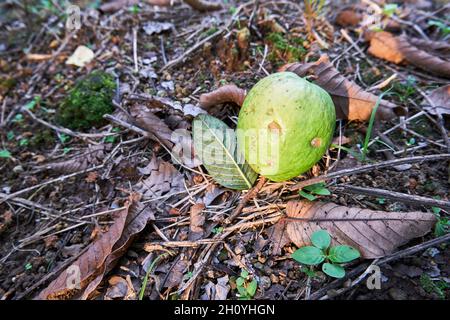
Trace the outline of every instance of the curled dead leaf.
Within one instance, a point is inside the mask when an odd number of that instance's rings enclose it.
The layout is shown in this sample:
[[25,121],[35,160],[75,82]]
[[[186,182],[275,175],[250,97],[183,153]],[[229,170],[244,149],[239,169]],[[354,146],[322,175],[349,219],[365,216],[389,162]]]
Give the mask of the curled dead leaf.
[[[68,173],[80,171],[85,170],[93,166],[101,164],[106,154],[105,151],[105,146],[101,145],[89,145],[87,150],[78,155],[75,156],[68,160],[63,161],[40,166],[36,166],[36,169],[44,169],[51,170]],[[95,181],[95,179],[91,181],[86,180],[89,182]]]
[[[398,64],[403,62],[407,62],[423,70],[445,77],[450,78],[450,62],[440,58],[428,52],[417,47],[413,43],[425,45],[424,41],[411,40],[404,35],[396,36],[388,32],[376,32],[371,34],[370,41],[369,53],[379,58]],[[434,47],[442,47],[435,44]]]
[[158,138],[163,144],[169,148],[172,148],[173,144],[171,141],[171,139],[173,132],[164,121],[157,116],[146,107],[146,106],[138,104],[131,105],[130,111],[137,125],[142,128],[149,132]]
[[114,222],[109,229],[98,237],[77,260],[59,274],[57,278],[50,283],[46,288],[39,293],[38,299],[50,300],[77,299],[86,299],[94,292],[106,273],[110,271],[134,239],[137,234],[142,231],[149,220],[154,220],[153,211],[139,202],[140,196],[137,194],[132,194],[121,211],[117,211],[114,215]]
[[340,11],[338,14],[335,21],[339,26],[345,27],[352,26],[356,26],[361,22],[362,18],[363,18],[361,14],[355,10],[350,8]]
[[289,201],[286,210],[287,217],[285,231],[290,240],[300,247],[311,244],[311,234],[320,229],[328,230],[333,239],[333,245],[339,245],[344,244],[352,246],[359,250],[363,258],[370,259],[383,257],[391,253],[398,247],[417,237],[427,234],[436,222],[436,218],[432,213],[420,212],[388,212],[346,207],[331,203],[300,201]]
[[190,210],[190,230],[188,239],[191,241],[199,240],[199,239],[203,238],[204,233],[204,229],[203,226],[205,222],[205,218],[203,214],[203,210],[205,209],[205,205],[202,203],[198,203],[194,205],[193,205]]
[[[323,55],[316,62],[310,63],[294,63],[283,66],[279,71],[288,71],[293,72],[302,77],[312,76],[312,82],[320,86],[330,94],[336,107],[336,119],[360,120],[364,121],[368,120],[377,101],[378,97],[364,90],[354,82],[348,80],[335,69],[329,60],[328,55]],[[396,105],[385,100],[381,100],[377,113],[378,118],[385,120],[391,119],[398,115],[402,115],[406,113],[405,108]]]
[[140,193],[145,197],[151,198],[160,196],[170,191],[174,193],[185,189],[183,183],[184,179],[182,174],[170,163],[157,158],[154,156],[146,167],[140,170],[142,172],[149,173],[149,177],[136,184],[135,190]]
[[430,113],[435,115],[440,114],[450,114],[450,84],[445,86],[438,88],[432,91],[429,98],[433,105],[430,105],[426,99],[425,99],[423,103],[425,111],[426,110]]
[[203,11],[201,12],[207,11],[211,11],[218,10],[222,8],[221,4],[217,2],[212,2],[204,0],[184,0],[184,2],[185,2],[193,8],[199,11]]
[[200,97],[199,103],[205,110],[215,105],[227,102],[232,102],[240,106],[241,106],[244,100],[246,95],[246,91],[240,88],[233,84],[228,84],[230,85],[225,85],[209,93],[203,94]]

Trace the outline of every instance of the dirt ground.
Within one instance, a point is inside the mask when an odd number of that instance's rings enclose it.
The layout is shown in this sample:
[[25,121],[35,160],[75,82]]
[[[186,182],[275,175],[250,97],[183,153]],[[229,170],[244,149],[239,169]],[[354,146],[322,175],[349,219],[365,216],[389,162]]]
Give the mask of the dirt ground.
[[[140,202],[154,215],[108,268],[101,282],[90,295],[90,299],[137,299],[144,284],[142,299],[239,299],[236,280],[245,268],[259,284],[254,299],[320,299],[367,300],[448,299],[450,286],[450,253],[448,239],[395,258],[381,265],[381,289],[368,290],[365,279],[352,284],[374,260],[358,260],[347,265],[347,277],[336,281],[319,271],[310,277],[291,256],[297,246],[288,242],[276,253],[273,235],[278,219],[284,215],[287,201],[302,198],[289,186],[323,174],[394,159],[450,153],[444,137],[450,128],[450,116],[438,117],[423,110],[424,94],[449,82],[446,78],[408,64],[393,64],[367,53],[368,44],[354,25],[335,21],[342,9],[357,7],[364,12],[366,1],[327,1],[314,20],[313,33],[309,33],[302,1],[237,1],[227,0],[219,10],[199,11],[178,0],[172,6],[159,6],[143,3],[102,10],[101,1],[78,1],[82,14],[81,29],[70,32],[66,28],[65,8],[62,1],[7,1],[0,4],[0,149],[10,153],[0,158],[0,295],[3,299],[33,299],[110,227],[133,193],[140,193]],[[365,164],[351,155],[361,150],[367,130],[367,121],[338,120],[334,136],[344,140],[345,149],[331,148],[320,162],[302,176],[283,183],[266,182],[255,198],[247,202],[240,215],[231,226],[223,224],[223,219],[235,209],[247,193],[221,187],[200,167],[189,168],[174,161],[163,142],[143,134],[150,129],[126,115],[129,110],[148,110],[172,130],[182,128],[191,130],[193,116],[199,111],[199,96],[229,83],[248,90],[259,80],[287,63],[316,61],[324,53],[343,76],[376,95],[392,87],[389,102],[408,107],[406,115],[376,122],[372,139],[382,136],[382,143],[372,143]],[[424,203],[346,191],[343,184],[365,188],[374,188],[449,202],[449,159],[409,163],[402,167],[385,167],[327,180],[327,188],[332,193],[317,200],[353,207],[390,212],[436,212],[445,221],[449,210]],[[116,87],[113,117],[87,130],[66,130],[55,120],[61,103],[77,80],[94,70],[103,70],[113,75]],[[450,36],[426,21],[434,20],[449,23],[450,7],[441,1],[403,1],[398,7],[395,33],[449,43]],[[240,106],[226,102],[208,109],[208,113],[235,127]],[[82,68],[65,63],[79,45],[86,45],[96,56]],[[439,238],[433,230],[400,246],[397,253]],[[199,236],[193,235],[193,206],[203,203],[203,221],[197,224]],[[410,121],[385,134],[379,134],[412,117]],[[378,86],[395,73],[396,77],[383,86]],[[384,1],[374,1],[383,9]],[[159,124],[149,122],[154,131]],[[245,228],[238,223],[249,222]]]

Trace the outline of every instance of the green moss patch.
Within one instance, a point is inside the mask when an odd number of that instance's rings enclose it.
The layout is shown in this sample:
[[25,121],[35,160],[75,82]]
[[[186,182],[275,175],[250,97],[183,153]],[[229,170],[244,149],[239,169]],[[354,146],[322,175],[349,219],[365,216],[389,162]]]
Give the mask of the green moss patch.
[[103,71],[94,71],[76,83],[74,87],[70,90],[68,95],[61,104],[56,117],[57,122],[63,126],[71,129],[80,130],[87,130],[93,127],[97,127],[105,124],[104,115],[112,112],[114,109],[112,102],[114,95],[116,86],[113,76]]

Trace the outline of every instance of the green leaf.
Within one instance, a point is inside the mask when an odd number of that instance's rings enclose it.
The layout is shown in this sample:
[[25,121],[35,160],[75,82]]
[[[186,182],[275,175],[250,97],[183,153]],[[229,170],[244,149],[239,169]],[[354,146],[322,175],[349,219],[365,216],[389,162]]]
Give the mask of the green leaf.
[[9,158],[11,157],[11,153],[7,150],[0,150],[0,158]]
[[428,25],[433,26],[435,26],[439,28],[443,34],[445,36],[449,34],[450,32],[450,26],[447,25],[440,21],[436,20],[430,20],[428,23]]
[[338,265],[333,264],[329,263],[324,263],[322,266],[322,271],[326,274],[332,277],[337,278],[342,278],[345,276],[345,272],[344,268]]
[[317,275],[315,271],[310,269],[307,267],[303,267],[299,270],[302,272],[306,274],[307,276],[312,278],[317,276]]
[[243,269],[241,270],[241,274],[240,276],[245,279],[249,276],[249,274],[247,270]]
[[29,140],[27,138],[23,138],[19,140],[19,146],[27,146],[29,144]]
[[15,138],[15,135],[13,131],[9,131],[7,134],[7,140],[10,141]]
[[328,232],[324,230],[319,230],[315,232],[314,232],[311,237],[312,244],[316,247],[323,250],[327,249],[330,246],[331,242],[331,238]]
[[322,182],[320,183],[319,183],[307,186],[303,188],[304,190],[308,191],[313,194],[322,195],[331,195],[331,192],[326,188],[326,184]]
[[313,246],[305,246],[298,249],[292,254],[292,258],[297,261],[304,264],[309,265],[317,265],[324,261],[325,257],[325,256],[322,251],[318,248]]
[[360,257],[360,255],[359,251],[352,247],[344,245],[340,245],[338,246],[332,247],[329,252],[328,257],[332,262],[339,263],[345,263],[351,261]]
[[247,292],[250,297],[253,297],[255,295],[257,288],[257,282],[254,278],[248,285],[246,289]]
[[246,289],[242,286],[237,286],[237,288],[238,292],[241,297],[247,297],[247,293]]
[[331,195],[331,192],[326,188],[319,188],[321,189],[317,189],[314,191],[312,192],[318,195]]
[[33,100],[29,101],[28,103],[24,105],[24,108],[28,110],[32,110],[35,106],[36,104],[40,102],[41,98],[40,96],[35,96]]
[[393,15],[398,8],[398,5],[396,4],[385,4],[383,9],[383,13],[389,17]]
[[316,197],[314,195],[307,193],[302,190],[300,190],[299,193],[299,195],[305,198],[310,201],[312,201],[316,200]]
[[244,285],[245,281],[245,279],[241,277],[239,277],[238,279],[237,277],[236,284],[238,287],[242,287]]
[[445,235],[450,232],[450,222],[448,219],[444,218],[442,218],[437,221],[434,232],[435,236],[439,237]]
[[436,215],[439,215],[441,211],[441,208],[435,207],[431,207],[432,212]]
[[225,123],[218,119],[209,115],[201,114],[194,119],[193,124],[193,138],[196,155],[200,158],[208,172],[219,184],[231,189],[242,190],[251,188],[257,177],[257,173],[252,170],[245,160],[243,154],[238,148],[236,135],[234,131],[228,127]]
[[319,182],[321,183],[318,183],[310,185],[304,187],[303,189],[309,191],[309,192],[313,192],[318,189],[324,188],[327,185],[323,182]]

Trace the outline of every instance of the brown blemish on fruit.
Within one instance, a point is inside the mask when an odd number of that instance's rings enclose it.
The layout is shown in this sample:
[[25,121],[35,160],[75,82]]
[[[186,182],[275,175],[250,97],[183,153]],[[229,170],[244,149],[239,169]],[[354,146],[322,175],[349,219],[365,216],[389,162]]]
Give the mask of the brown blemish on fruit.
[[273,115],[273,109],[271,108],[267,110],[266,114],[270,116],[271,115]]
[[312,139],[311,142],[311,146],[315,148],[319,148],[322,144],[322,142],[321,138],[315,137],[317,138]]
[[269,123],[268,128],[271,132],[277,133],[281,133],[281,126],[275,121],[271,121],[273,122]]

